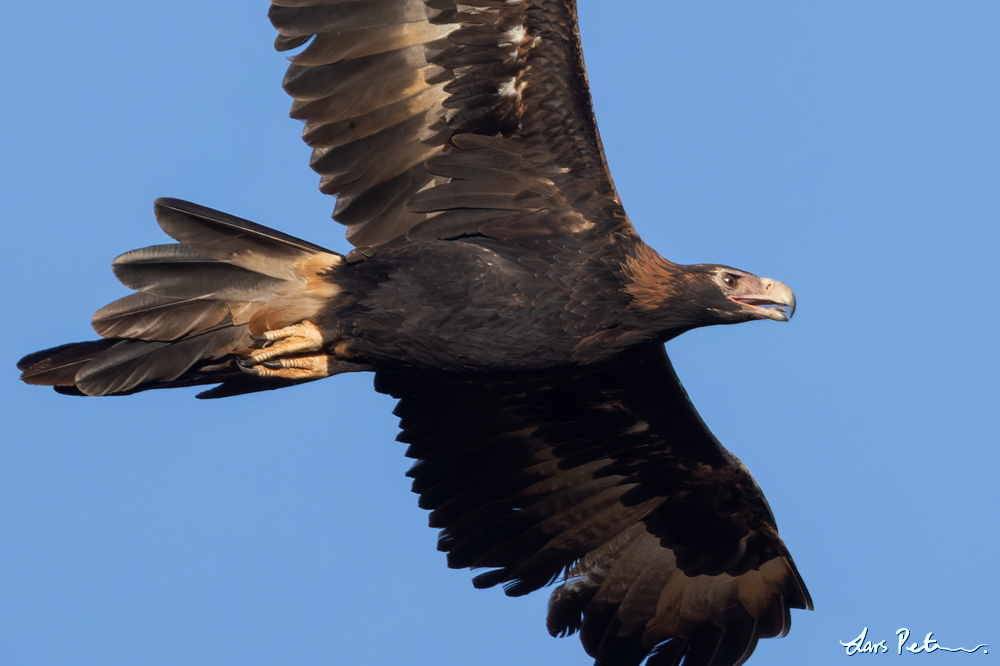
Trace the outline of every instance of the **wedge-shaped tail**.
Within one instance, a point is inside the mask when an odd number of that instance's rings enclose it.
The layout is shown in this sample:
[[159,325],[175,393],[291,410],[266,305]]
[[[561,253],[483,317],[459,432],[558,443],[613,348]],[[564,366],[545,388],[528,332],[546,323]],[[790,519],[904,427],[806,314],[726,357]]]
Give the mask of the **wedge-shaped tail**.
[[134,393],[142,390],[222,383],[198,397],[218,397],[272,389],[296,383],[285,379],[262,378],[246,375],[237,363],[237,353],[260,345],[256,337],[268,329],[311,317],[339,291],[331,276],[342,257],[321,247],[237,217],[183,201],[160,198],[154,208],[158,224],[179,244],[159,245],[128,252],[115,259],[112,265],[117,279],[137,292],[116,301],[95,312],[92,325],[103,340],[73,343],[30,354],[18,363],[25,383],[52,386],[62,394],[97,396]]

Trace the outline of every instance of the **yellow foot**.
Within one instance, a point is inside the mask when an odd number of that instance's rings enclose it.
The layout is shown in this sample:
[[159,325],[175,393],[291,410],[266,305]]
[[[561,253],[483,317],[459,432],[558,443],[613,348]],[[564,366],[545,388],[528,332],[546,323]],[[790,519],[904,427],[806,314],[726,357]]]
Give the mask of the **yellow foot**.
[[247,365],[241,361],[240,366],[243,371],[250,375],[262,378],[278,378],[299,381],[308,381],[325,378],[342,371],[331,355],[309,355],[283,358],[267,361],[260,365]]
[[286,327],[267,332],[259,339],[264,340],[267,346],[244,353],[244,357],[238,360],[241,369],[248,374],[264,378],[279,378],[300,381],[304,381],[324,378],[342,371],[333,356],[321,353],[324,348],[323,335],[316,325],[306,321]]
[[316,325],[309,321],[305,321],[300,323],[279,329],[265,332],[261,339],[271,344],[260,349],[256,349],[249,354],[250,365],[256,365],[275,358],[310,352],[317,352],[323,349],[323,335]]

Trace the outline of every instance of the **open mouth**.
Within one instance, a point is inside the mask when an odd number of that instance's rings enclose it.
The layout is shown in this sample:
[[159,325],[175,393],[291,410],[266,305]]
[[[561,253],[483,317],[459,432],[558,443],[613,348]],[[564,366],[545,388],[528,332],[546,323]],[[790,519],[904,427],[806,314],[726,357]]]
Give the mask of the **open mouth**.
[[791,303],[774,301],[766,298],[740,297],[729,296],[729,299],[742,305],[754,308],[762,317],[778,321],[787,322],[794,313],[794,299]]

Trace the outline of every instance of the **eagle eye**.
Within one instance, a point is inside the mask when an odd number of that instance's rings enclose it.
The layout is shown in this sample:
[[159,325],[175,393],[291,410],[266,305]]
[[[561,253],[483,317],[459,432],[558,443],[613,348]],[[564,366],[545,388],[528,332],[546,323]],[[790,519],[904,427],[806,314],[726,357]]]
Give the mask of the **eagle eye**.
[[737,284],[740,277],[731,273],[727,273],[723,276],[722,280],[725,285],[730,288],[734,288]]

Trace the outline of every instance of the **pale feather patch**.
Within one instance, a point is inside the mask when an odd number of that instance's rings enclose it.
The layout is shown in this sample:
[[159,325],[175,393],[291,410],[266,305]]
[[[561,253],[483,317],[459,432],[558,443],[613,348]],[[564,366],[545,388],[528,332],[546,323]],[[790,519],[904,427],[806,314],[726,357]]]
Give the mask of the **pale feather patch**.
[[498,92],[501,96],[514,98],[518,97],[520,93],[519,89],[516,85],[516,81],[513,77],[506,80],[498,87]]
[[310,66],[325,65],[427,43],[446,37],[456,28],[454,24],[434,24],[427,22],[416,22],[356,29],[342,33],[319,33],[305,50],[289,60],[296,65]]
[[623,532],[609,539],[604,545],[580,558],[566,573],[566,588],[571,590],[586,586],[600,585],[609,568],[619,558],[621,554],[635,539],[649,536],[642,524],[636,523]]
[[731,604],[731,600],[736,594],[736,580],[729,574],[689,576],[675,568],[663,589],[657,603],[655,616],[647,626],[647,632],[656,636],[671,636],[681,633],[684,627],[709,621],[714,614],[721,612]]
[[295,263],[296,272],[306,284],[305,290],[314,296],[324,298],[332,298],[342,291],[341,287],[332,280],[332,274],[334,269],[341,264],[343,260],[341,256],[330,253],[317,253]]
[[738,595],[740,602],[752,617],[757,617],[767,608],[770,595],[768,587],[763,580],[760,572],[752,570],[745,573],[738,577],[737,582]]
[[523,25],[517,25],[502,33],[498,41],[498,46],[518,46],[524,41],[526,34],[525,29]]
[[625,430],[623,434],[629,435],[641,433],[649,430],[649,423],[645,421],[640,420]]
[[341,256],[330,253],[317,253],[295,263],[294,267],[298,280],[286,282],[278,291],[278,297],[257,310],[249,319],[249,330],[252,335],[259,337],[269,331],[281,329],[315,318],[319,311],[344,290],[333,280],[333,271],[344,261]]
[[592,230],[596,226],[594,222],[586,218],[582,215],[575,211],[571,211],[570,216],[574,220],[565,226],[570,233],[581,233]]

